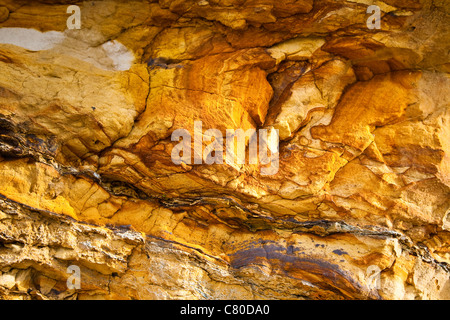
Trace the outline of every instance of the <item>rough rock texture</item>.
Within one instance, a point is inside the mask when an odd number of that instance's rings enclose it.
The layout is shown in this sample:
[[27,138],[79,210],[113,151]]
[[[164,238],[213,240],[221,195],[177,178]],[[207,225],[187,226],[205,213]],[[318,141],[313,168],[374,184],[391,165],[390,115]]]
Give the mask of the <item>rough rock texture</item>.
[[[450,299],[450,58],[449,6],[445,0],[318,0],[98,1],[0,0],[0,299]],[[261,175],[259,164],[173,164],[171,132],[182,127],[194,134],[194,121],[201,121],[205,130],[276,128],[280,134],[279,171],[273,175]],[[81,10],[81,29],[67,30],[68,4],[77,4]],[[368,29],[366,8],[373,3],[381,8],[381,29]],[[80,288],[67,288],[71,264],[81,268]]]

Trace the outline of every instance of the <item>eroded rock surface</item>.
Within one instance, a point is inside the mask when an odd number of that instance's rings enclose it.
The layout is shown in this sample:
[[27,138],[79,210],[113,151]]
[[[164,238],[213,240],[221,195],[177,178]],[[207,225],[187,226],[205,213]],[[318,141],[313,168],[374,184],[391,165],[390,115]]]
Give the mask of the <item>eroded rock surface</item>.
[[[412,0],[358,1],[329,0],[179,1],[0,1],[0,299],[450,299],[450,110],[449,9],[445,1]],[[195,121],[202,121],[202,132],[214,128],[225,134],[227,129],[277,129],[279,133],[279,169],[274,175],[261,175],[261,164],[174,164],[170,156],[177,142],[170,139],[174,130],[183,128],[195,136]],[[373,3],[381,9],[381,29],[368,29],[366,8]],[[81,29],[67,29],[68,5],[80,6]],[[80,288],[68,287],[69,265],[80,268]]]

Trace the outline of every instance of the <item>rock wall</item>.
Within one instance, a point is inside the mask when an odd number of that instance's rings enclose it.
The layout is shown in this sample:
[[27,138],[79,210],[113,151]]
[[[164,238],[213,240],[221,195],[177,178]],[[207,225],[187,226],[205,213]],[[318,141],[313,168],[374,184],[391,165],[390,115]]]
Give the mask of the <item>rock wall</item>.
[[[0,0],[0,299],[450,299],[450,111],[449,8],[445,0],[312,0],[104,1]],[[277,171],[270,175],[262,174],[263,163],[174,163],[171,156],[178,143],[171,138],[174,131],[180,128],[211,142],[206,130],[215,128],[225,136],[227,129],[279,130]],[[369,28],[367,8],[374,3],[380,10],[380,28]],[[80,29],[70,27],[77,12],[68,10],[69,4],[79,7]]]

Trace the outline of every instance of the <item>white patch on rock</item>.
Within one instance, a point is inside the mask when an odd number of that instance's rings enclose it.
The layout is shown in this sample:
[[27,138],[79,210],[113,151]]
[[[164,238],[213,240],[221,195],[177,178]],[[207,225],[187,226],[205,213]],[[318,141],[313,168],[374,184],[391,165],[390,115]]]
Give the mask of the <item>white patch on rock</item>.
[[134,54],[126,46],[115,40],[106,42],[99,46],[93,47],[82,41],[82,37],[74,38],[69,31],[64,32],[54,31],[41,32],[37,30],[28,28],[0,28],[0,44],[9,44],[18,46],[31,51],[53,50],[62,55],[68,55],[92,64],[96,67],[106,70],[119,71],[124,71],[129,70],[134,60]]
[[132,63],[134,59],[134,55],[129,49],[119,42],[115,40],[106,42],[102,46],[103,50],[106,52],[107,56],[111,59],[116,70],[120,70],[122,71],[130,69]]
[[322,38],[300,38],[295,38],[281,42],[273,46],[267,50],[271,56],[273,58],[280,62],[285,59],[296,60],[306,60],[312,56],[314,52],[322,46],[326,41]]
[[5,44],[10,44],[14,45],[19,46],[28,50],[34,51],[47,50],[53,48],[57,44],[62,42],[65,37],[63,33],[56,31],[41,32],[37,30],[33,29],[25,28],[0,28],[0,43]]

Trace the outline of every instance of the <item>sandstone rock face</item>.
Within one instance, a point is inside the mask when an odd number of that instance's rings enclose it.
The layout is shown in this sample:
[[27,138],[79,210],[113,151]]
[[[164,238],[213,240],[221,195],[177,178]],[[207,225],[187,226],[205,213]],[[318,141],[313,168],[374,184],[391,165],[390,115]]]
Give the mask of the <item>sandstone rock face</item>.
[[[151,1],[0,1],[0,263],[0,299],[450,299],[450,109],[449,10],[446,1],[408,0],[374,1],[381,11],[380,29],[369,29],[367,8],[373,1],[353,0]],[[217,129],[225,138],[227,129],[279,131],[278,169],[271,175],[262,174],[263,163],[174,163],[170,155],[178,143],[171,134],[179,128],[212,142],[207,129]],[[81,28],[69,29],[69,4],[80,8]]]

